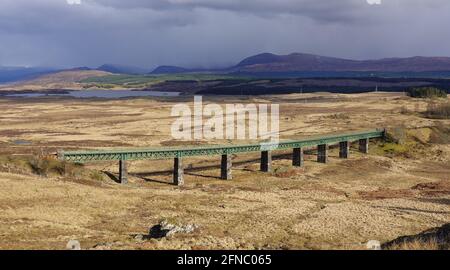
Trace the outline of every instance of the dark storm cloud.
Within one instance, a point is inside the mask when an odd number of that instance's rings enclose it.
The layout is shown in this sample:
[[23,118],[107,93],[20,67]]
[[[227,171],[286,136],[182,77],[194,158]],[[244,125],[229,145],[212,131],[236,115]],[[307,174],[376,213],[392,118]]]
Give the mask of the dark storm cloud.
[[315,0],[247,0],[243,1],[239,0],[159,0],[153,1],[133,0],[129,1],[111,0],[90,0],[102,5],[125,9],[134,8],[141,8],[165,10],[191,10],[201,8],[216,10],[225,10],[234,12],[245,13],[264,16],[280,14],[290,14],[306,16],[312,18],[322,21],[345,21],[358,17],[357,8],[366,7],[366,3],[360,0],[319,1]]
[[66,0],[2,0],[0,4],[0,65],[62,65],[66,66],[83,65],[95,66],[105,63],[117,63],[152,67],[162,64],[193,66],[221,66],[232,64],[249,55],[266,51],[277,53],[306,52],[351,58],[370,58],[419,55],[450,55],[450,35],[446,29],[449,24],[450,0],[382,0],[382,5],[370,5],[364,0],[155,0],[82,0],[82,5],[68,5]]

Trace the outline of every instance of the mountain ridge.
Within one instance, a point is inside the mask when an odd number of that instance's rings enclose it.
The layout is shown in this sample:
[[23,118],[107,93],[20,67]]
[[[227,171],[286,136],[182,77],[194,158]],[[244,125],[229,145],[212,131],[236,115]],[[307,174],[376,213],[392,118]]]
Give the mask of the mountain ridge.
[[64,71],[86,71],[90,70],[95,71],[103,71],[112,74],[140,75],[147,74],[153,75],[168,74],[197,73],[236,74],[246,74],[258,76],[308,76],[334,76],[339,75],[352,77],[354,73],[362,74],[369,77],[371,73],[377,74],[384,73],[396,73],[398,77],[403,72],[415,74],[431,72],[441,72],[450,73],[450,57],[433,57],[417,56],[401,58],[402,57],[396,57],[366,60],[357,60],[318,55],[305,53],[293,53],[281,55],[265,52],[245,58],[235,65],[227,68],[217,69],[210,69],[188,68],[177,66],[162,65],[150,72],[143,68],[121,65],[105,64],[97,68],[81,67],[66,69],[47,68],[3,67],[0,66],[0,83],[9,83],[19,81],[28,80],[48,74]]
[[111,64],[104,64],[100,66],[95,70],[109,72],[115,74],[124,74],[137,75],[144,74],[148,73],[148,70],[138,67],[125,65]]
[[346,72],[350,71],[359,72],[417,72],[440,71],[450,71],[450,57],[428,57],[418,56],[402,58],[399,57],[368,60],[356,60],[308,54],[300,53],[294,53],[287,55],[279,55],[267,53],[257,54],[246,58],[232,69],[237,72],[248,72],[252,73],[265,72],[300,72],[305,71],[334,72]]

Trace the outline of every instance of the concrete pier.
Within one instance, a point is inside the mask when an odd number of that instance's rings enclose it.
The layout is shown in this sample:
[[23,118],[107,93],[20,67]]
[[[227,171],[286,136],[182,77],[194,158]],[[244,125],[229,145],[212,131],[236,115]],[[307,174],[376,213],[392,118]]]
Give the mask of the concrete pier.
[[226,180],[231,180],[232,178],[232,156],[230,155],[224,154],[226,155],[222,155],[221,162],[221,179]]
[[176,158],[175,157],[174,162],[173,181],[175,185],[180,186],[184,185],[184,170],[182,162],[182,158]]
[[339,157],[345,159],[349,158],[350,144],[348,141],[344,141],[339,143],[340,150],[339,151]]
[[126,161],[124,160],[119,160],[119,180],[121,184],[127,184],[128,182],[127,165]]
[[369,139],[360,139],[359,142],[359,150],[361,153],[368,154],[369,152]]
[[294,148],[293,151],[292,165],[296,167],[303,167],[304,165],[304,153],[303,148]]
[[323,145],[318,145],[317,150],[318,150],[317,161],[320,163],[327,163],[328,161],[328,145],[326,144],[321,144]]
[[271,151],[262,151],[261,154],[261,159],[260,170],[263,172],[271,172],[272,155]]

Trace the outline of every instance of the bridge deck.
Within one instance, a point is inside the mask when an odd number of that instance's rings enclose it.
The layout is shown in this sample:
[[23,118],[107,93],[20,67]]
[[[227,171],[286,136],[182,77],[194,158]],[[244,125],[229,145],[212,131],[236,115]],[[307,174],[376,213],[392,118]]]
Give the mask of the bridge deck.
[[316,145],[336,144],[341,142],[354,141],[373,138],[380,138],[384,136],[385,130],[383,129],[370,130],[328,135],[314,136],[296,140],[281,141],[277,143],[269,142],[263,142],[256,144],[217,146],[209,146],[182,148],[162,148],[146,149],[142,148],[114,150],[82,151],[73,151],[69,152],[61,151],[58,152],[58,159],[73,162],[109,161],[116,160],[136,160],[159,159],[165,159],[195,156],[226,155],[230,154],[249,152],[258,152],[318,146]]

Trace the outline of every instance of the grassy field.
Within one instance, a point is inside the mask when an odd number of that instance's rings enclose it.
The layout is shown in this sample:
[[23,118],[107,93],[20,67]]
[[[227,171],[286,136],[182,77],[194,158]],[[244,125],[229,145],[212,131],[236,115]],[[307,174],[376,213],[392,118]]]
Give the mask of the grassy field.
[[258,77],[218,74],[191,73],[187,74],[159,75],[112,75],[89,78],[81,80],[78,83],[85,89],[91,88],[110,89],[149,89],[161,91],[174,91],[186,93],[194,93],[208,95],[256,95],[279,94],[322,92],[343,93],[356,93],[371,92],[375,90],[392,92],[401,92],[412,86],[431,86],[440,87],[443,89],[450,89],[450,84],[448,80],[426,79],[384,78],[292,78]]
[[376,90],[386,92],[403,92],[412,87],[435,87],[450,92],[450,80],[427,78],[410,78],[360,77],[352,78],[338,77],[302,78],[276,77],[269,74],[265,77],[260,74],[247,75],[239,74],[186,73],[182,74],[158,75],[121,75],[91,70],[74,70],[60,72],[43,76],[29,81],[20,82],[16,84],[0,86],[0,95],[2,90],[17,91],[50,90],[83,90],[90,89],[121,90],[136,89],[165,92],[179,92],[185,94],[218,95],[263,95],[324,92],[337,93],[362,93],[371,92]]
[[118,86],[128,88],[146,88],[156,84],[168,81],[191,81],[200,82],[205,81],[238,79],[239,80],[246,81],[247,79],[243,77],[237,77],[229,75],[200,74],[199,74],[175,74],[171,75],[111,75],[99,77],[95,77],[86,79],[80,81],[80,83],[85,84],[86,88],[94,87],[103,88],[113,88]]
[[[0,249],[28,248],[63,249],[69,239],[78,239],[84,249],[363,249],[368,240],[378,240],[385,243],[406,235],[413,235],[450,223],[449,199],[450,193],[450,120],[426,118],[428,100],[411,98],[395,93],[352,94],[348,95],[323,93],[249,97],[205,97],[204,103],[279,103],[281,139],[292,139],[302,136],[387,126],[390,131],[387,142],[371,141],[369,155],[360,154],[354,144],[349,159],[339,159],[338,148],[330,149],[330,164],[317,164],[315,150],[307,151],[304,168],[292,168],[291,151],[277,151],[274,155],[272,174],[259,172],[258,154],[241,154],[233,156],[233,181],[220,181],[220,157],[185,158],[185,187],[171,186],[173,160],[141,161],[128,162],[130,184],[122,186],[115,182],[118,175],[118,162],[91,163],[81,166],[44,159],[46,155],[60,149],[98,149],[117,147],[151,147],[196,144],[228,144],[228,141],[204,140],[192,142],[174,141],[169,134],[174,118],[170,116],[172,106],[181,102],[192,103],[192,97],[180,97],[151,99],[93,100],[59,99],[15,100],[0,99],[2,110],[0,132]],[[195,224],[199,228],[190,234],[177,234],[170,238],[154,239],[150,237],[136,238],[136,234],[149,236],[149,229],[165,219],[178,224]],[[391,249],[426,248],[438,249],[443,245],[430,243],[412,243],[408,245],[390,246]]]

